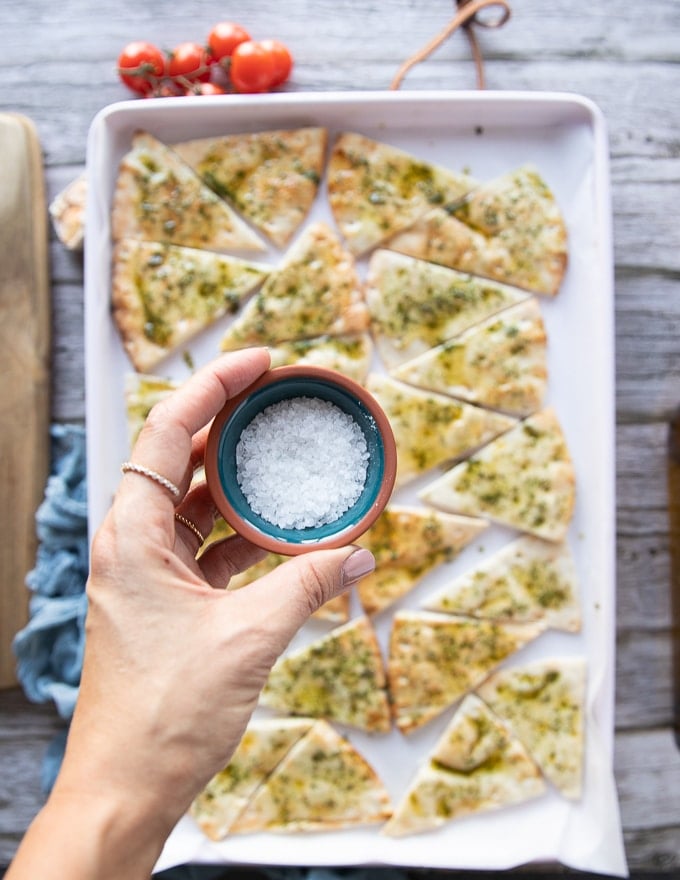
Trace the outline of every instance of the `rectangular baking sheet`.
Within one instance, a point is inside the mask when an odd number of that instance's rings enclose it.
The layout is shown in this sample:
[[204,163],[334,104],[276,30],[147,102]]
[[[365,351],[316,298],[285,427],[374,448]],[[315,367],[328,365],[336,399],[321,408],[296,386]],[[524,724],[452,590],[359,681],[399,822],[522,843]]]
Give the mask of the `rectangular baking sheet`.
[[[182,820],[169,839],[157,868],[188,862],[290,865],[393,865],[444,868],[500,869],[534,861],[558,861],[575,868],[625,876],[626,870],[612,762],[614,719],[615,565],[613,286],[607,137],[601,113],[588,100],[568,94],[500,92],[358,92],[163,99],[125,102],[104,109],[93,122],[88,143],[89,197],[86,226],[86,368],[89,513],[91,536],[102,520],[120,478],[119,465],[128,455],[123,387],[131,367],[110,318],[110,211],[118,164],[137,129],[145,129],[166,143],[199,137],[311,125],[328,127],[330,145],[339,131],[357,131],[458,171],[463,170],[484,181],[531,161],[550,186],[564,215],[569,235],[569,265],[562,288],[555,300],[539,298],[548,336],[549,385],[546,404],[556,407],[576,468],[577,503],[568,538],[575,556],[581,586],[584,626],[578,635],[549,631],[506,662],[510,665],[543,656],[575,654],[588,658],[584,796],[579,803],[570,803],[552,791],[531,803],[454,822],[437,832],[392,840],[372,828],[321,834],[235,836],[218,844],[208,842],[189,817]],[[453,712],[449,711],[407,739],[396,731],[380,737],[340,728],[378,771],[395,802]],[[418,607],[422,597],[507,542],[515,534],[494,525],[455,559],[426,576],[414,591],[374,621],[379,639],[385,651],[393,610]],[[196,367],[216,356],[227,318],[186,346]],[[186,357],[179,354],[167,360],[156,372],[180,380],[190,375]],[[308,221],[325,220],[333,225],[323,181]],[[299,634],[292,646],[303,645],[330,627],[313,621]],[[394,502],[415,503],[419,482],[394,494]],[[265,259],[277,263],[283,254],[272,249]],[[353,614],[361,613],[354,597]],[[363,278],[365,260],[357,265]]]

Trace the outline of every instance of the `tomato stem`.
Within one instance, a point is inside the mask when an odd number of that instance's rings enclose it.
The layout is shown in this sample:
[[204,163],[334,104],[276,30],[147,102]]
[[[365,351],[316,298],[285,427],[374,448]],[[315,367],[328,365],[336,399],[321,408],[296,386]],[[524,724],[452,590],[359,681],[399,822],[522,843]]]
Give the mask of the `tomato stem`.
[[[152,87],[151,91],[155,93],[165,85],[169,84],[187,89],[193,89],[200,78],[217,67],[228,73],[231,60],[228,56],[207,65],[202,65],[189,73],[172,75],[168,73],[158,75],[154,73],[154,66],[148,62],[144,62],[136,67],[125,68],[117,67],[118,76],[137,77],[150,83]],[[235,91],[232,85],[230,90]]]

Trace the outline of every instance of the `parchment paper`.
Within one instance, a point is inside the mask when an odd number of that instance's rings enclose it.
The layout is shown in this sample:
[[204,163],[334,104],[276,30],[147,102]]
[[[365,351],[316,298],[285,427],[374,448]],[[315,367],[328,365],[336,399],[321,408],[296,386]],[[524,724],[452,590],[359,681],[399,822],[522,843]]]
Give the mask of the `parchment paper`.
[[[527,804],[453,822],[436,832],[392,840],[373,828],[321,834],[235,836],[216,845],[207,840],[189,817],[182,818],[167,843],[156,869],[189,862],[329,866],[378,864],[440,868],[504,869],[532,861],[557,861],[574,868],[623,876],[627,874],[612,765],[615,619],[613,298],[609,185],[605,125],[597,108],[578,96],[547,93],[439,92],[363,93],[359,92],[146,100],[107,107],[93,122],[88,147],[89,200],[86,237],[86,341],[90,534],[102,520],[119,478],[119,464],[128,456],[122,383],[130,367],[110,318],[110,205],[117,167],[134,131],[143,127],[167,143],[195,137],[307,125],[327,125],[331,141],[338,131],[359,131],[485,181],[531,161],[552,189],[565,216],[569,234],[569,266],[562,289],[554,300],[539,298],[548,335],[549,386],[546,404],[554,406],[564,429],[577,473],[577,504],[569,536],[580,579],[584,624],[580,635],[549,631],[505,662],[510,666],[539,657],[577,655],[588,658],[584,797],[574,804],[553,791]],[[378,771],[395,802],[454,712],[453,708],[407,739],[395,730],[379,738],[340,728]],[[494,525],[454,560],[426,576],[414,591],[374,621],[379,639],[385,650],[392,614],[397,608],[417,608],[422,598],[517,535]],[[196,366],[216,355],[227,318],[187,347]],[[179,355],[166,361],[157,372],[180,380],[188,376],[187,362]],[[417,504],[416,491],[434,477],[432,473],[394,494],[393,502]],[[324,183],[308,220],[331,220]],[[308,643],[330,627],[313,621],[298,635],[292,647]],[[273,249],[266,259],[276,263],[283,255]],[[361,613],[354,597],[353,614]]]

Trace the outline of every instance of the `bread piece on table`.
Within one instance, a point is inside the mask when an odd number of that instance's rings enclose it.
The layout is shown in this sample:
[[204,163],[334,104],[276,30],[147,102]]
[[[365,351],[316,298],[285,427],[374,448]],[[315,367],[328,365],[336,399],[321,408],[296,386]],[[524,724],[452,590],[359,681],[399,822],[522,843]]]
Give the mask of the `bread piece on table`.
[[316,196],[322,175],[327,141],[327,130],[319,127],[305,127],[296,129],[266,131],[192,140],[174,144],[173,149],[201,178],[205,184],[232,204],[239,213],[280,248],[286,244],[306,217]]
[[567,799],[578,800],[582,794],[585,735],[584,709],[586,681],[586,662],[581,656],[544,659],[497,671],[476,692],[510,728],[526,747],[545,775]]
[[489,407],[517,416],[525,416],[541,408],[546,390],[548,374],[547,361],[547,338],[538,303],[534,298],[504,310],[412,360],[398,366],[392,373],[394,378],[426,389],[451,395],[471,403]]
[[323,720],[316,722],[310,731],[292,747],[286,756],[258,790],[232,827],[232,833],[248,833],[263,831],[283,833],[300,832],[321,832],[384,822],[391,814],[391,803],[388,793],[375,771],[353,745]]
[[463,700],[446,729],[425,761],[418,769],[383,831],[388,836],[404,836],[431,830],[463,817],[499,809],[540,796],[547,789],[541,774],[530,754],[478,697],[470,694]]
[[488,527],[488,520],[450,515],[422,507],[399,505],[389,505],[366,533],[357,540],[357,544],[370,550],[376,559],[376,569],[357,583],[356,590],[366,614],[378,613],[413,589],[426,574],[442,563],[453,559]]
[[542,633],[545,628],[539,623],[515,624],[414,611],[399,611],[394,615],[387,666],[391,702],[396,725],[404,733],[410,733],[430,721],[483,681],[503,660]]
[[259,286],[271,271],[271,267],[210,251],[128,238],[117,242],[113,255],[112,296],[113,318],[132,363],[138,372],[150,372],[164,358],[174,352],[195,335],[222,317],[238,309],[240,303]]
[[411,224],[434,205],[459,202],[475,185],[475,181],[467,175],[453,172],[439,165],[425,161],[389,144],[352,132],[346,132],[339,135],[333,146],[328,166],[328,192],[330,205],[336,222],[350,250],[356,255],[363,254]]
[[521,622],[540,620],[548,627],[571,632],[579,631],[581,624],[581,615],[577,574],[571,549],[566,542],[556,543],[525,535],[511,542],[476,566],[464,572],[424,601],[421,606],[431,611],[491,619]]
[[551,191],[537,170],[530,164],[519,168],[478,186],[458,206],[433,208],[410,228],[392,238],[385,246],[399,252],[549,296],[557,295],[567,266],[567,233],[564,219]]
[[344,250],[334,232],[325,223],[316,223],[307,227],[288,252],[282,266],[275,271],[229,327],[221,343],[223,350],[233,350],[255,345],[270,345],[288,341],[314,338],[325,334],[337,336],[366,331],[368,324],[368,316],[361,285],[352,256]]
[[204,833],[213,840],[222,840],[230,831],[232,826],[253,795],[296,742],[310,731],[314,723],[313,719],[266,719],[262,720],[251,720],[240,742],[226,767],[217,774],[191,804],[190,813]]
[[475,516],[486,516],[503,524],[548,540],[563,541],[572,518],[575,502],[575,472],[563,432],[554,410],[548,408],[522,421],[514,428],[492,441],[466,461],[459,463],[420,492],[420,500],[449,512]]
[[461,333],[470,327],[510,306],[526,300],[530,295],[516,288],[382,249],[375,252],[370,258],[366,283],[366,300],[370,314],[371,330],[379,353],[390,370]]
[[264,246],[261,241],[227,203],[206,186],[187,164],[168,147],[147,132],[138,132],[133,137],[131,150],[121,160],[114,193],[112,212],[112,232],[114,240],[125,238],[136,238],[220,251],[264,251]]
[[321,717],[371,732],[387,732],[390,728],[390,716],[383,663],[376,635],[367,617],[362,616],[334,629],[329,633],[298,650],[283,656],[275,664],[261,693],[260,702],[263,706],[292,714],[314,717]]

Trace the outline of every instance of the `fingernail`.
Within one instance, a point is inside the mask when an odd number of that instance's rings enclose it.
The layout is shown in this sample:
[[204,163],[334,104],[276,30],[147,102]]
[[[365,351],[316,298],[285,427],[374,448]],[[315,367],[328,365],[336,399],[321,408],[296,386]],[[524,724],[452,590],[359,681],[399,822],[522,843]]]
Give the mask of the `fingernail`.
[[342,568],[343,585],[351,584],[375,570],[375,560],[373,555],[368,549],[360,548],[350,555],[345,561]]

